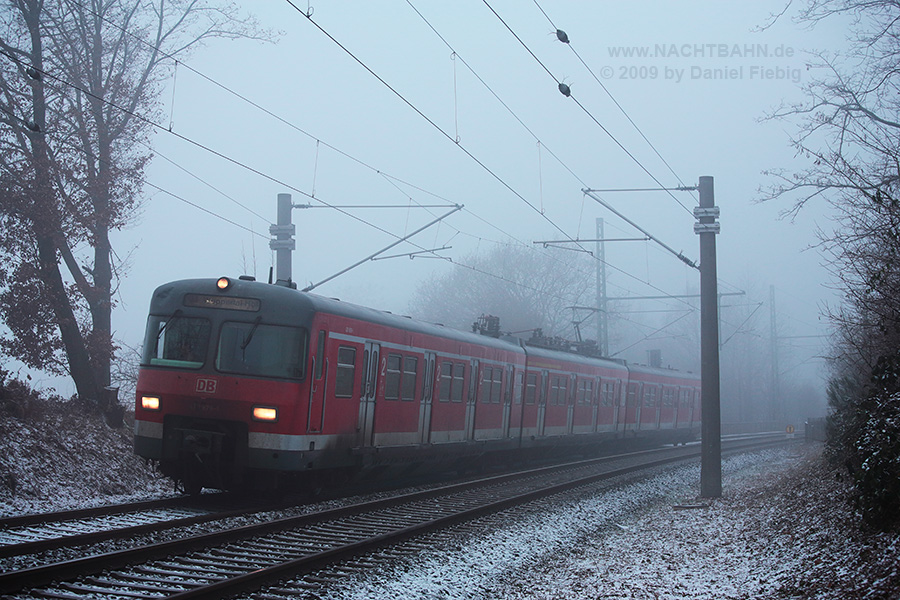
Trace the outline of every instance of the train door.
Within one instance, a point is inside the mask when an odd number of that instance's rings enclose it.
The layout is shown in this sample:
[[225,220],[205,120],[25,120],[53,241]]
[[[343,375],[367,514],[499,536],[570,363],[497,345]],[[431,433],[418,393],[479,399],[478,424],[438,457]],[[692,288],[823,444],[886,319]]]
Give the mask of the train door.
[[571,374],[569,378],[569,383],[566,400],[567,412],[566,433],[570,435],[573,433],[574,425],[574,420],[575,402],[577,391],[577,377],[575,374]]
[[546,406],[547,396],[547,390],[549,383],[549,372],[543,369],[540,389],[538,391],[538,407],[537,422],[538,436],[545,436],[545,431]]
[[640,382],[633,382],[628,384],[628,388],[626,396],[626,417],[625,424],[626,430],[636,430],[640,429],[641,410],[643,402],[642,391]]
[[620,380],[614,380],[607,383],[608,389],[608,394],[609,398],[608,402],[612,404],[613,410],[613,416],[614,430],[618,432],[619,428],[620,411],[622,413],[622,402],[620,401],[622,381]]
[[325,349],[327,338],[327,330],[319,330],[316,349],[313,359],[313,375],[311,384],[309,388],[309,399],[307,417],[307,433],[321,433],[324,422],[325,399],[328,375],[328,362],[325,356]]
[[465,420],[466,440],[475,440],[475,417],[477,405],[477,396],[481,374],[479,368],[479,360],[472,358],[471,365],[469,387],[466,405]]
[[380,344],[373,342],[366,342],[364,350],[363,381],[361,388],[361,395],[358,432],[360,436],[358,442],[360,446],[371,446],[374,442],[374,420],[380,357]]
[[666,388],[660,385],[657,397],[656,420],[655,427],[657,430],[661,428],[662,422],[662,416],[665,400],[665,394]]
[[420,443],[427,444],[431,442],[431,426],[432,414],[433,394],[435,386],[435,367],[436,357],[435,353],[429,352],[425,352],[425,375],[423,379],[423,385],[421,399],[419,421]]
[[514,390],[514,367],[507,364],[506,371],[505,386],[503,398],[502,425],[502,438],[508,438],[510,434],[510,424],[512,409],[512,402]]

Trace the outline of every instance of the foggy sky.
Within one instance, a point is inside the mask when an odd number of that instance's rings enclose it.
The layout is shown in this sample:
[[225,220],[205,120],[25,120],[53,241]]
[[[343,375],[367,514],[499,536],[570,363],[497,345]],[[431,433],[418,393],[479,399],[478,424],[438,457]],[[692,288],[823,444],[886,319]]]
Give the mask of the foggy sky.
[[[537,62],[482,1],[412,2],[457,53],[457,57],[406,2],[313,2],[313,20],[402,96],[395,94],[286,2],[243,3],[266,26],[281,32],[277,44],[216,40],[196,52],[187,65],[312,135],[305,135],[180,66],[165,92],[165,118],[174,131],[233,159],[231,163],[163,132],[153,138],[158,155],[147,173],[150,182],[260,234],[254,235],[149,187],[142,212],[131,227],[113,238],[118,257],[129,257],[114,318],[115,337],[130,345],[140,345],[151,291],[168,280],[249,273],[264,281],[273,260],[266,240],[277,193],[293,193],[295,203],[318,203],[286,184],[330,204],[465,204],[466,210],[414,238],[420,247],[453,246],[442,254],[457,260],[501,242],[525,243],[563,236],[593,238],[596,217],[605,218],[607,237],[635,237],[640,234],[581,193],[584,181],[590,188],[649,188],[657,185],[592,119],[596,119],[665,186],[680,184],[571,51],[574,47],[686,185],[707,174],[715,177],[716,204],[721,207],[718,270],[723,292],[752,288],[757,300],[768,300],[768,286],[775,285],[780,324],[791,335],[823,334],[818,307],[836,300],[815,245],[815,227],[830,228],[825,203],[808,207],[793,221],[778,218],[788,201],[758,205],[759,188],[771,183],[762,170],[803,166],[788,145],[787,124],[758,121],[776,104],[803,100],[800,86],[812,77],[807,50],[841,49],[844,35],[838,23],[803,30],[786,16],[764,32],[757,29],[784,6],[783,0],[764,2],[539,2],[557,27],[567,32],[572,48],[559,42],[549,21],[533,2],[491,0],[490,4],[538,58]],[[294,210],[298,238],[292,274],[301,287],[327,277],[396,240],[375,227],[403,236],[446,209],[352,210],[370,226],[330,209]],[[367,263],[315,291],[324,295],[405,314],[414,287],[431,274],[453,268],[442,260],[401,258]],[[698,290],[699,274],[649,242],[608,244],[607,261],[625,273],[609,271],[609,296],[680,294]],[[669,195],[657,193],[601,194],[608,202],[690,259],[699,260],[693,217]],[[611,54],[638,47],[675,49],[677,56],[627,58]],[[465,60],[539,139],[540,145],[460,60]],[[568,85],[590,114],[561,94],[545,67]],[[824,353],[823,340],[813,340],[805,355]],[[697,195],[675,194],[690,210]],[[815,376],[821,364],[811,361],[806,376]],[[723,330],[738,327],[725,313]],[[419,250],[404,244],[390,253]]]

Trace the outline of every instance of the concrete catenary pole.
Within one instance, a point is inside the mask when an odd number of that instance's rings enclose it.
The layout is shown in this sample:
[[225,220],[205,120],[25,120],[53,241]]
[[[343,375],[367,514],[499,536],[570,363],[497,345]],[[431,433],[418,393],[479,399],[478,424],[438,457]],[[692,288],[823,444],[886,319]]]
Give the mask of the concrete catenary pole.
[[295,232],[295,227],[292,223],[292,198],[290,194],[283,193],[277,195],[277,218],[276,225],[271,225],[269,229],[272,237],[269,244],[271,249],[276,252],[276,284],[288,287],[297,287],[292,278],[292,256],[296,243],[294,238]]
[[717,269],[716,260],[716,236],[719,231],[718,215],[719,210],[714,201],[714,182],[712,176],[704,176],[699,178],[699,207],[693,210],[699,222],[693,226],[700,239],[701,347],[701,419],[701,497],[720,497],[722,493],[721,452],[721,431],[718,321]]
[[604,230],[604,220],[601,218],[596,218],[596,245],[597,267],[597,287],[598,329],[597,338],[599,350],[602,356],[609,356],[608,330],[607,293]]

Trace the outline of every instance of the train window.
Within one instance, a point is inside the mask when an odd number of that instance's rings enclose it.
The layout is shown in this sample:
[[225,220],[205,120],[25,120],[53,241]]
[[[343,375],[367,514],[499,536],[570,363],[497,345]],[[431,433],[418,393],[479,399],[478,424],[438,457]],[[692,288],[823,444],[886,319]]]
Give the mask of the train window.
[[450,396],[452,402],[461,402],[464,389],[465,364],[459,363],[453,363],[453,375]]
[[216,358],[216,369],[223,372],[270,377],[297,379],[304,376],[305,355],[308,343],[308,333],[304,328],[261,324],[258,320],[254,322],[224,322],[221,328]]
[[499,404],[501,401],[501,394],[503,369],[499,367],[484,367],[482,374],[482,378],[480,396],[482,403],[494,403]]
[[441,370],[439,392],[439,401],[450,401],[451,394],[452,372],[452,363],[445,361],[441,363]]
[[560,386],[559,377],[555,376],[551,376],[550,381],[549,391],[548,398],[548,404],[553,405],[557,405],[560,393]]
[[502,368],[497,367],[493,369],[493,376],[491,385],[490,402],[498,404],[501,402],[501,398],[502,378],[503,372]]
[[146,332],[142,358],[142,364],[146,365],[198,369],[204,364],[209,344],[211,325],[207,319],[181,316],[179,310],[172,317],[150,316]]
[[326,335],[326,330],[320,330],[318,336],[317,350],[315,360],[315,379],[321,379],[324,372],[324,364],[325,360],[324,358]]
[[401,388],[401,399],[405,401],[414,401],[417,373],[417,358],[413,357],[404,357],[403,362],[403,370]]
[[524,384],[524,373],[520,372],[516,372],[514,397],[515,404],[522,404],[522,392]]
[[368,381],[367,376],[368,370],[369,350],[365,348],[363,356],[362,374],[361,389],[363,395],[368,396],[368,390],[367,385]]
[[490,386],[491,386],[493,367],[484,367],[482,370],[482,376],[479,394],[479,397],[482,403],[490,403]]
[[526,378],[525,397],[525,404],[535,404],[537,392],[537,373],[528,373]]
[[593,398],[593,380],[578,380],[578,391],[577,400],[578,404],[585,405],[590,404]]
[[604,381],[602,385],[603,386],[602,395],[602,406],[614,406],[615,402],[615,384],[612,382]]
[[568,404],[568,377],[564,376],[560,378],[560,386],[559,404],[564,405]]
[[637,406],[638,383],[629,383],[627,389],[626,406]]
[[402,375],[401,367],[402,359],[401,355],[389,354],[387,357],[385,387],[385,400],[398,400],[400,396],[400,387]]
[[656,385],[650,385],[645,388],[644,393],[644,407],[656,407],[657,403],[657,395],[658,389]]
[[664,406],[670,407],[674,405],[674,398],[675,392],[674,388],[667,387],[663,389],[663,393],[662,398]]
[[335,397],[347,398],[352,397],[355,374],[355,366],[356,348],[342,346],[338,348],[337,366],[336,370]]

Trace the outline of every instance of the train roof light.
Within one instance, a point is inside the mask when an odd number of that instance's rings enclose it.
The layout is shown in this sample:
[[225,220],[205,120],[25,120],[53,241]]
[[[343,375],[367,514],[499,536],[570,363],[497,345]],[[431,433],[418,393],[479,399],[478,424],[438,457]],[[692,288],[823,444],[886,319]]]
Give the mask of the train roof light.
[[222,277],[217,280],[216,286],[219,290],[224,291],[230,287],[231,283],[230,279],[226,277]]

